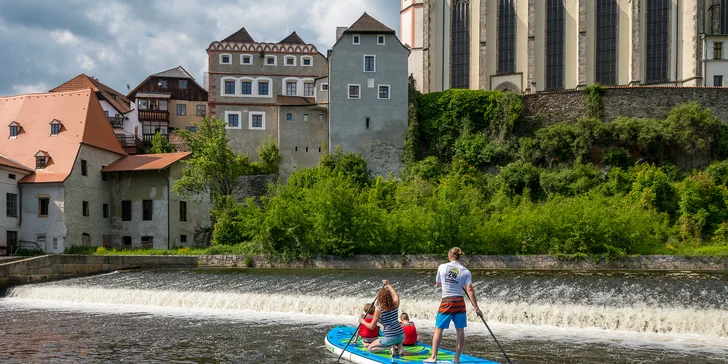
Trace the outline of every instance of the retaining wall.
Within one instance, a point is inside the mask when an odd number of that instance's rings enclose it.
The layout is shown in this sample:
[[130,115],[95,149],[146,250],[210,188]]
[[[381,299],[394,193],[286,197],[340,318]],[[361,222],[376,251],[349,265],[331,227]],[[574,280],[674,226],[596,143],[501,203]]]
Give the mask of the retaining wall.
[[0,287],[68,278],[79,276],[109,272],[122,269],[147,268],[197,268],[198,257],[192,256],[105,256],[83,255],[46,255],[0,264]]
[[[559,259],[554,256],[538,255],[534,256],[464,256],[461,261],[470,269],[497,270],[527,270],[560,271],[564,270],[585,271],[617,270],[634,271],[684,271],[707,272],[728,272],[728,258],[714,257],[649,256],[629,257],[618,260],[596,262],[590,259],[566,260]],[[319,257],[306,260],[282,261],[259,255],[255,256],[227,255],[199,255],[199,264],[212,267],[249,267],[272,268],[305,268],[358,269],[435,269],[445,261],[442,257],[423,255],[366,255],[350,257],[335,257],[331,256]]]

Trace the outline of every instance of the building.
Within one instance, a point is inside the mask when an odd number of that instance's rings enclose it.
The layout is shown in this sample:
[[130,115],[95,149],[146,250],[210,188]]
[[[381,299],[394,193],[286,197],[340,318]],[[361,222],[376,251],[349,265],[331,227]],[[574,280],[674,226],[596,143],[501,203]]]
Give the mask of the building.
[[407,71],[409,50],[405,48],[396,36],[396,32],[365,13],[348,28],[342,28],[337,31],[339,36],[329,55],[328,95],[330,112],[329,133],[329,144],[333,148],[341,146],[344,152],[360,153],[367,161],[369,167],[375,175],[399,174],[402,164],[403,149],[407,127],[408,99],[408,75]]
[[412,49],[409,67],[421,91],[427,92],[458,88],[531,92],[580,88],[593,83],[614,86],[705,86],[714,82],[702,65],[704,43],[700,35],[718,27],[724,29],[728,16],[726,0],[505,0],[487,1],[465,0],[401,0],[401,40]]
[[84,74],[80,74],[74,78],[51,90],[49,92],[83,91],[90,88],[95,92],[105,114],[113,128],[120,143],[126,152],[130,154],[144,153],[144,147],[139,137],[141,130],[141,125],[130,101],[126,96],[100,82],[97,78],[88,76]]
[[728,0],[716,0],[707,2],[711,4],[708,10],[706,20],[705,33],[701,36],[704,51],[703,56],[703,74],[705,74],[705,85],[711,87],[723,87],[728,86],[728,83],[724,79],[728,74],[728,55],[725,48],[728,43]]
[[207,114],[207,93],[183,67],[179,66],[175,68],[158,73],[149,76],[131,91],[128,96],[134,109],[132,112],[142,125],[142,139],[145,144],[150,144],[154,134],[159,133],[168,138],[171,131],[179,129],[195,130],[194,124]]
[[326,103],[317,102],[315,80],[328,74],[328,60],[311,44],[307,44],[294,32],[278,43],[255,42],[244,27],[240,30],[220,41],[213,41],[207,49],[209,65],[209,112],[226,122],[231,148],[236,152],[249,155],[253,160],[257,159],[257,147],[270,139],[274,140],[279,148],[281,156],[281,174],[284,178],[297,169],[316,165],[328,139],[328,112]]
[[[142,235],[129,234],[133,239],[129,245],[124,245],[124,235],[113,235],[126,231],[114,217],[120,215],[126,200],[135,203],[132,198],[140,197],[141,215],[146,216],[148,204],[141,197],[154,201],[151,208],[163,209],[154,213],[156,230],[149,230],[140,221],[135,228],[146,237],[152,237],[155,246],[183,245],[181,236],[192,228],[209,225],[208,208],[204,199],[199,198],[184,207],[191,217],[183,226],[158,221],[173,221],[171,206],[182,209],[180,200],[169,188],[179,173],[179,163],[187,154],[172,154],[161,157],[128,156],[122,147],[93,87],[85,90],[22,95],[0,98],[0,124],[8,125],[0,129],[0,181],[6,202],[6,217],[0,225],[4,231],[3,244],[38,248],[50,253],[60,253],[72,245],[91,246],[142,246]],[[156,184],[159,179],[150,178],[148,173],[157,174],[167,181],[165,185]],[[132,192],[126,192],[124,183],[134,187]],[[179,238],[168,239],[169,235],[181,233]],[[107,166],[116,166],[102,173]],[[167,232],[159,231],[163,227],[167,227]]]

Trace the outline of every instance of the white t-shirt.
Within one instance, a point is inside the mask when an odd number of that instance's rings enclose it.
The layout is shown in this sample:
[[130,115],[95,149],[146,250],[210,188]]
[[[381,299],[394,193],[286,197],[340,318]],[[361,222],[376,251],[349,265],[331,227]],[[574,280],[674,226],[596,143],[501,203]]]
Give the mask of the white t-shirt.
[[461,297],[464,295],[463,288],[472,283],[472,279],[470,271],[455,260],[451,262],[440,265],[436,276],[436,282],[441,283],[442,287],[442,297]]

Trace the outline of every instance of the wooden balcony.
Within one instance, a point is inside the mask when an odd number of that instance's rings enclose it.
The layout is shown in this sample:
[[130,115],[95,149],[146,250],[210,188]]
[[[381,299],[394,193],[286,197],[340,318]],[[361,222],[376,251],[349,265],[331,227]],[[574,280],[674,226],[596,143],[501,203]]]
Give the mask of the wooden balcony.
[[118,115],[114,116],[108,116],[108,119],[113,128],[123,128],[123,124],[124,116],[122,115]]
[[[146,144],[151,144],[153,137],[154,139],[155,134],[143,134],[143,142]],[[162,136],[168,140],[169,140],[169,135],[167,134],[161,134]]]
[[144,144],[140,138],[130,135],[120,134],[116,134],[118,140],[124,150],[129,154],[139,154],[144,153],[145,148]]
[[169,121],[169,112],[160,110],[139,110],[138,114],[140,121]]

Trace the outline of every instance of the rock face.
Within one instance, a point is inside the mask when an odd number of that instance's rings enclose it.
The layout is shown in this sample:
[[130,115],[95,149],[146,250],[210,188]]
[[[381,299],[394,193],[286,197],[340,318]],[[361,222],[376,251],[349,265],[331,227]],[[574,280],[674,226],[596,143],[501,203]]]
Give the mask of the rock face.
[[[534,256],[479,256],[463,257],[462,261],[469,269],[498,270],[533,270],[556,271],[564,270],[583,271],[617,270],[632,271],[685,271],[708,272],[728,272],[728,258],[709,257],[650,256],[628,257],[623,259],[607,261],[603,260],[597,261],[589,259],[561,260],[554,256],[536,255]],[[435,269],[446,260],[440,257],[425,255],[365,255],[349,257],[335,257],[331,256],[317,257],[306,260],[282,261],[259,255],[252,256],[232,255],[206,255],[199,257],[199,265],[223,267],[250,267],[271,268],[282,267],[350,269]]]

